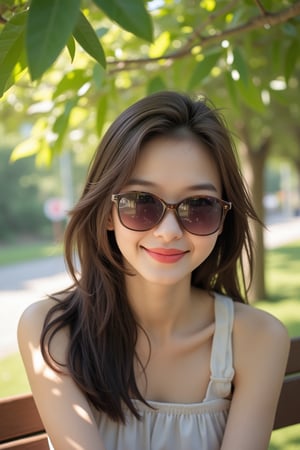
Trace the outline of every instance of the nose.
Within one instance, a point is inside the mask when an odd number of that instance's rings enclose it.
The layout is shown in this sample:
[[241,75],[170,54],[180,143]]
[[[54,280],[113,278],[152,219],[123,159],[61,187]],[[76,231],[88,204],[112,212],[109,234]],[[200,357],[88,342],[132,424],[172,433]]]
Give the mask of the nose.
[[154,235],[161,238],[167,242],[174,240],[180,239],[183,234],[183,230],[177,218],[175,210],[168,209],[160,223],[154,228]]

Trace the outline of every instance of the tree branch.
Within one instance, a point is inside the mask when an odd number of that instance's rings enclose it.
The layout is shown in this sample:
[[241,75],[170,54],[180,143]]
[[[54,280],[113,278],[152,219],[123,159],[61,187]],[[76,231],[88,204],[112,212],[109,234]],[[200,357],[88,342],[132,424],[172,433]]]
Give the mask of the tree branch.
[[191,48],[193,47],[193,42],[197,39],[203,39],[202,35],[201,37],[201,32],[206,29],[207,26],[214,22],[218,18],[223,16],[232,10],[237,3],[239,3],[239,0],[233,0],[221,9],[214,12],[214,13],[210,14],[206,20],[202,22],[200,26],[196,28],[190,36],[187,41],[183,47],[181,47],[180,52],[185,52],[186,50],[189,54]]
[[255,0],[255,2],[259,10],[261,11],[262,15],[265,15],[269,13],[267,11],[261,2],[260,0]]
[[[222,42],[222,41],[237,35],[249,32],[264,27],[269,28],[284,23],[297,16],[300,15],[300,1],[298,1],[288,8],[279,11],[275,13],[264,11],[264,14],[255,16],[243,24],[220,32],[216,32],[214,35],[202,36],[201,34],[201,30],[215,19],[226,13],[227,7],[215,14],[211,14],[204,24],[197,28],[191,35],[184,46],[178,50],[158,57],[152,58],[149,57],[119,60],[107,60],[107,65],[113,68],[108,72],[112,73],[124,70],[125,69],[132,69],[142,64],[153,63],[163,61],[171,63],[177,59],[183,58],[191,54],[191,52],[195,46],[207,47],[217,42]],[[234,1],[227,6],[231,8],[236,2]],[[196,38],[199,40],[195,43]]]

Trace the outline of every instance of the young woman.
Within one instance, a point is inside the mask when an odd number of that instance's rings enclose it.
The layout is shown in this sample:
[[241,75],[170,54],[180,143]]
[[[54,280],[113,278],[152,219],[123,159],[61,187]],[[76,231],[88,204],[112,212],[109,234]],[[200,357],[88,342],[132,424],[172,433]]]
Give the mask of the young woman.
[[[253,264],[248,219],[258,220],[242,180],[229,134],[220,115],[203,100],[195,100],[175,92],[160,92],[138,101],[119,116],[106,133],[95,155],[81,199],[71,212],[65,238],[66,260],[75,284],[67,290],[29,307],[21,318],[18,332],[20,349],[37,406],[55,450],[267,450],[289,348],[289,341],[285,328],[277,319],[246,304],[242,258]],[[77,256],[80,262],[80,274],[76,263]]]

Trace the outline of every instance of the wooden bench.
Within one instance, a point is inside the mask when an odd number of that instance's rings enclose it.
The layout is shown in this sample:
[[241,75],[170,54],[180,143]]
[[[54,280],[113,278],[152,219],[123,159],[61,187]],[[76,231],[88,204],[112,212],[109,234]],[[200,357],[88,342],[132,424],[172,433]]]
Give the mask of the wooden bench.
[[[19,450],[49,450],[46,433],[33,399],[31,394],[24,395],[0,399],[0,450],[8,449]],[[300,423],[300,337],[292,339],[290,353],[286,373],[278,405],[274,426],[274,430],[280,428]]]
[[27,394],[23,395],[0,399],[0,449],[27,450],[49,450],[47,438],[42,421],[41,420],[34,401],[32,394]]
[[291,347],[287,365],[285,377],[280,396],[274,423],[274,430],[288,426],[300,423],[300,336],[291,340]]

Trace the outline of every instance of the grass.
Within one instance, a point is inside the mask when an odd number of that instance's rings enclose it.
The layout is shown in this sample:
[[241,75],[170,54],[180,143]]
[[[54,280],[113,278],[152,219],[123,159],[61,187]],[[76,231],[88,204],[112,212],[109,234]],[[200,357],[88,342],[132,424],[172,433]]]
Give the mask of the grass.
[[273,431],[271,440],[269,450],[299,450],[300,446],[300,425],[296,425],[275,431]]
[[[258,302],[254,305],[265,310],[277,317],[287,326],[289,334],[291,337],[300,335],[300,247],[300,241],[268,251],[266,255],[266,284],[268,295],[268,300]],[[300,425],[297,425],[274,431],[272,434],[269,450],[296,450],[300,448]]]
[[8,356],[1,360],[0,385],[0,398],[19,394],[23,393],[30,392],[30,388],[25,372],[22,361],[21,356],[17,353]]
[[6,245],[0,244],[0,266],[3,266],[32,260],[40,258],[52,256],[56,256],[62,254],[62,244],[47,242],[23,242],[12,245]]
[[[268,299],[264,299],[255,304],[256,307],[266,310],[280,319],[287,326],[290,337],[300,335],[300,247],[300,241],[275,249],[269,250],[266,255],[266,283],[268,294]],[[30,391],[30,389],[21,360],[20,355],[16,354],[1,360],[0,385],[0,398],[6,396],[13,395]],[[300,425],[273,431],[269,450],[296,450],[300,448]],[[6,255],[3,257],[1,248],[0,257],[0,265],[9,262],[7,261],[16,262],[13,258],[16,254],[19,262],[26,253],[32,258],[46,256],[53,255],[52,251],[61,252],[60,248],[46,244],[38,244],[29,251],[29,247],[24,245],[21,251],[19,246],[11,251],[7,248]]]
[[288,245],[267,251],[266,256],[266,286],[268,294],[268,298],[258,302],[254,305],[269,312],[279,318],[287,327],[291,337],[300,335],[300,254],[300,240]]

